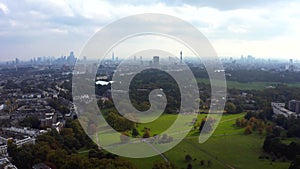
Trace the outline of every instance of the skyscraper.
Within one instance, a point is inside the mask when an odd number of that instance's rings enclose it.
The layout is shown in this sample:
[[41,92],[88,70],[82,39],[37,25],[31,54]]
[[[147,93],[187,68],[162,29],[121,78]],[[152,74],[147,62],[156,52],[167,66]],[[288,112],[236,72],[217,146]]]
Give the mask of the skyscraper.
[[15,64],[17,65],[21,62],[20,61],[17,57],[15,60]]
[[75,56],[73,51],[72,50],[67,58],[67,62],[70,64],[75,64],[76,60]]
[[74,52],[72,51],[71,51],[69,56],[72,58],[75,58]]
[[180,51],[180,64],[182,64],[182,51]]
[[140,62],[142,66],[143,64],[143,59],[141,55],[140,57]]
[[154,65],[158,65],[159,63],[159,56],[153,56],[153,63]]
[[112,61],[114,61],[114,52],[112,52]]

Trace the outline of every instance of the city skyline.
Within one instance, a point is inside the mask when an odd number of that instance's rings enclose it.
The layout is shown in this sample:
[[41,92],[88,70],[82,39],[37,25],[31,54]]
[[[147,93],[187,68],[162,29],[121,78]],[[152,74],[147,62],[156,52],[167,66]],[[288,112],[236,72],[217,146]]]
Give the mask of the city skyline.
[[[48,55],[34,57],[30,57],[23,59],[17,58],[19,57],[13,58],[9,60],[0,60],[1,65],[2,64],[22,64],[20,63],[26,64],[31,62],[34,63],[51,62],[59,60],[66,60],[70,57],[70,53],[72,53],[75,58],[75,59],[84,60],[95,61],[99,60],[100,59],[90,58],[86,56],[85,56],[78,58],[78,55],[73,52],[74,51],[69,51],[69,54],[67,51],[65,55],[53,56],[46,56]],[[277,58],[257,57],[250,54],[246,54],[248,55],[230,56],[220,56],[218,57],[222,60],[232,60],[230,61],[245,60],[251,58],[258,61],[263,61],[261,60],[268,61],[279,61],[282,63],[292,63],[290,62],[300,63],[300,57],[299,59],[287,58]],[[119,55],[116,56],[114,51],[112,52],[107,54],[103,59],[104,60],[119,61],[126,60],[131,60],[138,61],[143,60],[143,55],[139,56],[139,58],[135,58],[131,56],[127,56],[127,57]],[[181,49],[179,54],[164,56],[163,60],[170,60],[170,58],[178,60],[181,64],[184,60],[196,59],[197,57],[193,55],[184,55]],[[152,60],[152,56],[148,59]]]

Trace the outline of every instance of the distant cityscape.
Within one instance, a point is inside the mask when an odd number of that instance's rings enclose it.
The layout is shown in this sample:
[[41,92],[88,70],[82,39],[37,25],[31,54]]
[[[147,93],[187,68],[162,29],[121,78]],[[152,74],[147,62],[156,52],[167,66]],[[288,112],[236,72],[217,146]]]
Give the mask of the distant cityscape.
[[[232,57],[228,56],[228,57],[221,56],[220,59],[225,69],[257,69],[264,70],[285,71],[289,71],[300,72],[300,61],[292,59],[275,59],[255,58],[254,56],[250,55],[245,56],[241,54],[240,58],[236,57]],[[78,59],[75,56],[74,52],[71,51],[68,56],[62,56],[58,57],[50,56],[39,57],[33,58],[28,61],[24,61],[17,58],[11,61],[4,62],[0,63],[0,69],[8,68],[12,68],[16,69],[28,66],[52,66],[50,67],[70,66],[74,65]],[[195,64],[195,57],[188,56],[184,56],[183,52],[181,50],[178,56],[168,56],[168,59],[164,58],[164,60],[174,64],[182,64],[183,62],[187,64]],[[111,59],[105,57],[101,64],[108,66],[113,66],[117,65],[122,62],[122,57],[115,56],[114,52],[111,53]],[[143,60],[143,56],[139,56],[139,59],[137,59],[137,56],[133,56],[132,60],[136,63],[141,65],[146,64],[150,65],[152,64],[156,64],[160,62],[160,56],[153,56],[153,60]],[[94,58],[90,60],[85,55],[80,61],[80,63],[95,60]]]

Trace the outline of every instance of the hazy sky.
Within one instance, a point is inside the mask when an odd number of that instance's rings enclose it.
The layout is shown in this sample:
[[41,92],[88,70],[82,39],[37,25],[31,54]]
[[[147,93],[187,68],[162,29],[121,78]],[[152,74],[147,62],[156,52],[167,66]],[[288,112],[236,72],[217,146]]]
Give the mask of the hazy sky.
[[55,56],[66,55],[72,50],[77,54],[90,37],[98,30],[102,27],[125,16],[143,13],[161,13],[176,16],[185,20],[191,23],[196,27],[207,37],[214,47],[219,56],[237,56],[250,54],[256,57],[290,58],[300,59],[299,51],[300,29],[300,1],[296,0],[268,0],[264,1],[258,0],[246,1],[226,0],[209,0],[195,1],[189,0],[182,2],[174,0],[155,1],[151,0],[142,2],[137,0],[132,1],[126,0],[125,1],[117,0],[106,1],[94,0],[85,1],[81,0],[49,0],[45,1],[27,0],[20,1],[4,0],[0,0],[0,61],[11,60],[17,57],[23,59],[41,56]]

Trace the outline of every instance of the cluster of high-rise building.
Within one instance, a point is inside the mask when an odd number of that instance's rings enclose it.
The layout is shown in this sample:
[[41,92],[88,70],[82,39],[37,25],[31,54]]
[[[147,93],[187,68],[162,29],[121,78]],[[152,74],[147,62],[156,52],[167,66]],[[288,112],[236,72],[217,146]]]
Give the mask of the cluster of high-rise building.
[[[143,57],[144,56],[140,56],[138,60],[137,56],[133,56],[133,63],[139,64],[144,66],[145,62],[150,66],[155,65],[159,65],[161,60],[160,56],[153,56],[152,59],[148,60],[144,60]],[[182,64],[183,62],[183,52],[181,51],[180,50],[179,61],[176,56],[172,57],[170,55],[168,59],[169,63],[179,64]],[[107,60],[103,63],[110,64],[120,63],[119,62],[119,60],[117,56],[116,58],[114,52],[112,52],[111,60]],[[110,61],[112,62],[109,62]]]
[[73,51],[71,51],[68,56],[66,56],[62,55],[62,56],[57,58],[53,56],[47,56],[37,57],[33,58],[28,61],[23,61],[18,58],[16,58],[12,61],[8,62],[6,62],[6,65],[9,65],[18,66],[31,64],[32,65],[64,65],[62,64],[69,65],[73,65],[76,63],[77,59]]

